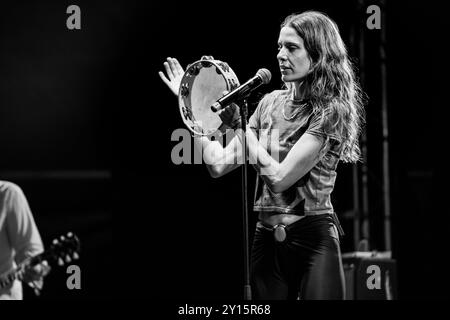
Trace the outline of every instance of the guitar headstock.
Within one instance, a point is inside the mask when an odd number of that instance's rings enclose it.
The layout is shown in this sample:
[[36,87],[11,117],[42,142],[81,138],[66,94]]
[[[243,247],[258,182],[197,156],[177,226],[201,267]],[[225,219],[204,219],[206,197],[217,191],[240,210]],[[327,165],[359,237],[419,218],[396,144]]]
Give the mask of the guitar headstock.
[[57,262],[59,266],[61,266],[67,263],[67,264],[75,260],[79,259],[80,246],[80,242],[77,236],[71,232],[69,232],[65,235],[61,235],[59,238],[55,238],[50,246],[45,253],[45,259]]

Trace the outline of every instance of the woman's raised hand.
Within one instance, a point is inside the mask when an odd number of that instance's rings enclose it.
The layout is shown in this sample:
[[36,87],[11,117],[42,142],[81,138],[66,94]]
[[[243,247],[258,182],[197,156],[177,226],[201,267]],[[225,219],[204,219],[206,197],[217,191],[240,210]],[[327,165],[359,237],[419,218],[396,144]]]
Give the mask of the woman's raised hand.
[[184,71],[177,59],[168,57],[166,62],[164,62],[164,66],[167,74],[167,76],[161,71],[159,71],[159,76],[177,97],[182,77],[184,76]]

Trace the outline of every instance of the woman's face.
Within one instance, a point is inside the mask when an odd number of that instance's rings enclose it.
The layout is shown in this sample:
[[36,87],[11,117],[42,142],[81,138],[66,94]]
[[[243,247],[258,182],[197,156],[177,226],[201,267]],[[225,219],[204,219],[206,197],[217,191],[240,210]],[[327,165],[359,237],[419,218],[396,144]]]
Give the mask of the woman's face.
[[308,53],[305,48],[303,40],[296,32],[293,28],[286,26],[281,29],[278,41],[278,45],[279,51],[277,55],[278,60],[283,82],[301,82],[307,74],[311,66],[311,60]]

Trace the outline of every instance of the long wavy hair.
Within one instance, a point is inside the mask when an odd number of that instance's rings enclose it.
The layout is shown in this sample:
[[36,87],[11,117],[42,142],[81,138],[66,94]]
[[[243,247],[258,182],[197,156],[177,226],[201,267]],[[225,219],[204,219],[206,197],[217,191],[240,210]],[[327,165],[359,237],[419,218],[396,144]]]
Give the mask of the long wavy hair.
[[[321,119],[325,133],[339,136],[342,144],[340,159],[345,162],[355,162],[361,159],[361,152],[359,146],[359,137],[364,120],[364,106],[365,96],[360,87],[356,78],[353,65],[348,56],[345,45],[340,35],[336,23],[325,14],[314,11],[307,11],[299,14],[293,14],[285,18],[281,27],[292,27],[302,39],[312,62],[311,70],[304,80],[303,86],[314,111],[321,113]],[[293,83],[285,83],[290,94],[294,88]]]

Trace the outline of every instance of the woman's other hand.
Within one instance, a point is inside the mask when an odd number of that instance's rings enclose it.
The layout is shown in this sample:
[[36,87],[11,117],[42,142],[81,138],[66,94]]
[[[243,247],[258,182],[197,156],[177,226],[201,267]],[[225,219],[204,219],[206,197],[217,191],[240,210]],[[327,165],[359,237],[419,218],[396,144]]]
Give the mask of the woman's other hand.
[[[241,126],[241,119],[240,115],[239,108],[236,104],[232,103],[232,104],[223,109],[218,112],[218,115],[224,124],[230,128],[235,129],[240,128]],[[224,97],[229,92],[224,90],[223,95]]]
[[159,71],[159,75],[162,80],[170,89],[177,97],[178,95],[179,89],[182,78],[184,74],[184,71],[177,59],[168,57],[166,62],[164,62],[164,66],[167,74],[167,76],[161,71]]

